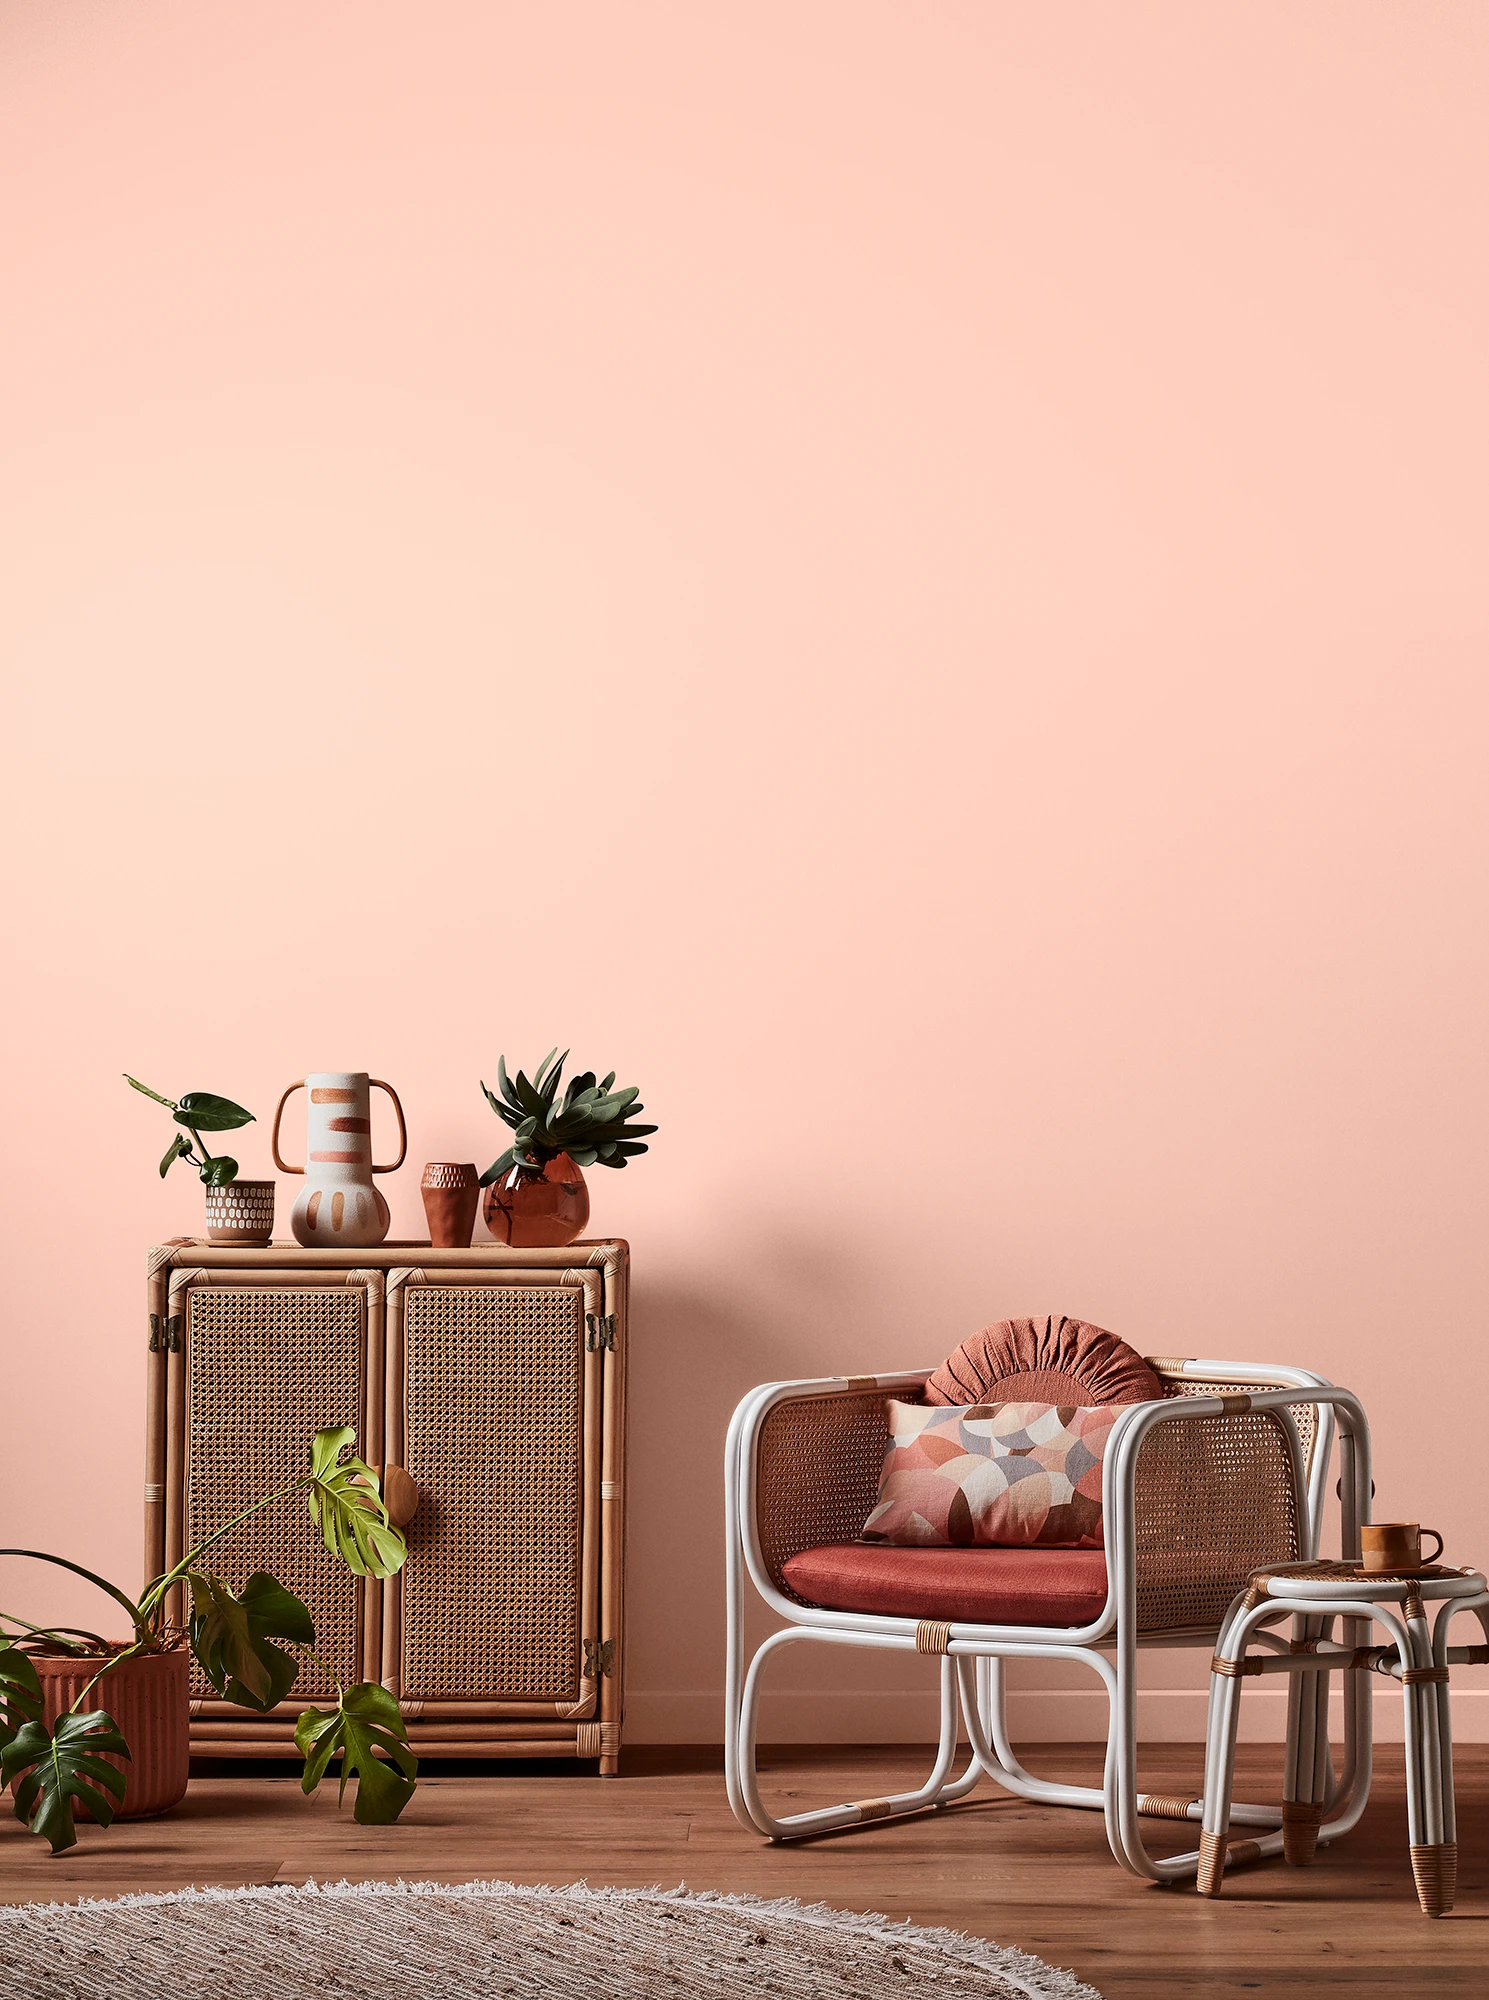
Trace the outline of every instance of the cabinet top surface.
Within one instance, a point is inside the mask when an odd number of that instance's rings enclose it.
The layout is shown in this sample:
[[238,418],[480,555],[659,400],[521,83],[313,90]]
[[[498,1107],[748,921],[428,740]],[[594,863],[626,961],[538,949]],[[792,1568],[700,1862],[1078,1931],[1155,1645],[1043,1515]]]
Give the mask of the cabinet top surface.
[[425,1267],[550,1268],[623,1265],[628,1259],[629,1244],[621,1239],[581,1239],[561,1247],[520,1249],[487,1242],[456,1249],[436,1249],[426,1240],[390,1240],[375,1247],[343,1250],[306,1248],[293,1241],[275,1241],[265,1246],[214,1245],[203,1238],[175,1238],[151,1248],[147,1263],[151,1274],[169,1265],[191,1264],[284,1269],[385,1269],[403,1267],[415,1262]]

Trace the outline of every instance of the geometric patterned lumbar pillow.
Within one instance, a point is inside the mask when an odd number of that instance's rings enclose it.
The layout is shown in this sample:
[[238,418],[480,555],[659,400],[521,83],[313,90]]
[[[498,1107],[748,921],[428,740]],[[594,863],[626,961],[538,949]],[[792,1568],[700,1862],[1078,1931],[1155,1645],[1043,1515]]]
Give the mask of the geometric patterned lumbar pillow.
[[892,1436],[882,1470],[877,1502],[862,1531],[862,1541],[900,1545],[1098,1548],[1103,1545],[1102,1462],[1111,1427],[1125,1406],[1081,1407],[1043,1403],[1005,1403],[959,1407],[917,1405],[887,1400]]

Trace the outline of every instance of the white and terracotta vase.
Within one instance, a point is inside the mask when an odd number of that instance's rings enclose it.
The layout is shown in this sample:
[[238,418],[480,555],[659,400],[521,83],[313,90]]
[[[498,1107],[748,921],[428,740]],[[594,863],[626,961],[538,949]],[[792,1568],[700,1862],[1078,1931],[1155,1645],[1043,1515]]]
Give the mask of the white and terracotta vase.
[[[286,1089],[276,1110],[270,1144],[275,1165],[282,1172],[305,1175],[305,1184],[292,1211],[291,1226],[297,1241],[306,1247],[367,1248],[382,1243],[391,1221],[387,1203],[373,1184],[372,1175],[397,1170],[406,1155],[407,1139],[400,1101],[392,1087],[363,1073],[313,1072]],[[370,1088],[383,1089],[393,1101],[400,1135],[400,1153],[394,1163],[374,1166],[371,1155]],[[291,1167],[280,1155],[278,1144],[281,1114],[290,1094],[303,1087],[308,1095],[307,1166]]]

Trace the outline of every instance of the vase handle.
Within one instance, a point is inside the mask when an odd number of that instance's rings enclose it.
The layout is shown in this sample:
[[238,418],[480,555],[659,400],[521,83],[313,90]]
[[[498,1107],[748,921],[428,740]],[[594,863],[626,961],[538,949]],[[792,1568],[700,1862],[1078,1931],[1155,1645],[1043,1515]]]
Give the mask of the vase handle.
[[282,1112],[289,1097],[295,1091],[304,1087],[305,1079],[300,1079],[288,1086],[281,1096],[274,1115],[271,1137],[271,1154],[276,1168],[283,1173],[303,1176],[306,1168],[292,1166],[283,1160],[278,1149],[278,1140]]
[[397,1119],[400,1136],[400,1152],[396,1161],[386,1165],[372,1164],[371,1172],[375,1174],[395,1171],[404,1163],[407,1151],[407,1137],[405,1123],[400,1101],[393,1087],[377,1079],[369,1079],[369,1087],[384,1090],[391,1098]]

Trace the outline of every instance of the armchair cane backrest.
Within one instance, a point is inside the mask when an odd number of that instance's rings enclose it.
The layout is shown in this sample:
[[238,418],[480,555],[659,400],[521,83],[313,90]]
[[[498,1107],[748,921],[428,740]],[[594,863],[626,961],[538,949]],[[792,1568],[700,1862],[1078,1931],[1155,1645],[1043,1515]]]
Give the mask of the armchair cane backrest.
[[766,1415],[759,1436],[757,1467],[757,1512],[759,1541],[765,1565],[776,1587],[787,1597],[805,1603],[782,1578],[785,1563],[805,1549],[857,1539],[875,1503],[887,1444],[886,1391],[877,1388],[782,1402]]
[[[1252,1570],[1268,1562],[1301,1560],[1307,1535],[1307,1492],[1295,1488],[1286,1419],[1276,1412],[1248,1412],[1155,1427],[1143,1445],[1135,1468],[1136,1600],[1138,1630],[1145,1633],[1216,1627]],[[1152,1360],[1167,1397],[1243,1394],[1266,1385],[1203,1381],[1171,1374],[1162,1360]],[[1301,1445],[1306,1479],[1318,1433],[1316,1405],[1288,1406]]]

